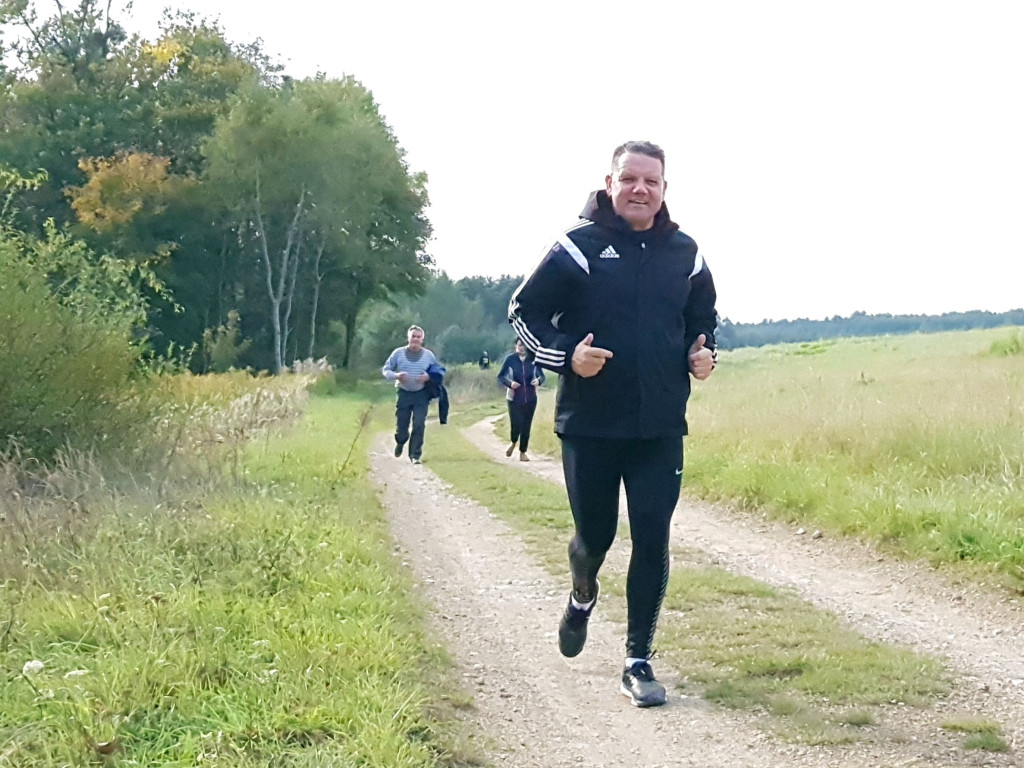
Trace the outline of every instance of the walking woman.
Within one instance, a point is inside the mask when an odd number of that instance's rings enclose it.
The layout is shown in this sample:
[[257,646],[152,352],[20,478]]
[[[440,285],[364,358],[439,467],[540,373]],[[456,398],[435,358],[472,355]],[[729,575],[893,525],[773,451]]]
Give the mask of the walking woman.
[[526,349],[522,341],[517,339],[515,343],[515,352],[508,355],[503,362],[497,376],[498,383],[505,387],[511,430],[511,443],[506,452],[506,456],[511,457],[518,443],[521,461],[529,461],[528,450],[532,422],[537,404],[537,388],[545,381],[544,371],[527,357]]

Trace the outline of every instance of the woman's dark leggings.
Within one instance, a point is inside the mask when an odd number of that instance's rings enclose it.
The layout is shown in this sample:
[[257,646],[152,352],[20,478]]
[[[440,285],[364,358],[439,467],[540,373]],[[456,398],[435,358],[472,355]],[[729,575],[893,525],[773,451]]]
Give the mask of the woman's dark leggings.
[[513,401],[507,401],[510,424],[511,440],[513,444],[518,442],[520,451],[527,452],[529,444],[532,422],[537,406],[537,400],[519,405]]
[[618,522],[620,481],[625,486],[632,548],[627,580],[627,657],[648,658],[669,575],[669,535],[671,518],[680,493],[683,457],[682,438],[627,440],[562,436],[562,458],[568,496],[575,524],[575,535],[568,546],[574,592],[586,597],[592,589],[599,570],[614,539]]

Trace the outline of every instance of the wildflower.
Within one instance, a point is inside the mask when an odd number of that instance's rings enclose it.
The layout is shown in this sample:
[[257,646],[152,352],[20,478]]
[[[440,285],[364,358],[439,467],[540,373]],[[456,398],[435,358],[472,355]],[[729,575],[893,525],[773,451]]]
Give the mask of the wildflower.
[[23,676],[27,676],[37,674],[43,670],[45,665],[41,660],[30,660],[24,664],[22,671]]

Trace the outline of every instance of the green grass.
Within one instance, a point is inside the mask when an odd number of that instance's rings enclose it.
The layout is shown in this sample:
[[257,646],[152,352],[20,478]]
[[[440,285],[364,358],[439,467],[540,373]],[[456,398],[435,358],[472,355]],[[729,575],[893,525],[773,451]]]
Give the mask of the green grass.
[[[764,514],[781,521],[863,539],[899,556],[928,561],[974,579],[998,582],[1016,593],[1024,593],[1024,371],[1024,356],[1004,352],[1021,333],[1005,329],[838,340],[721,352],[721,363],[711,380],[695,383],[688,413],[685,492]],[[536,450],[556,453],[556,439],[540,426]],[[552,398],[543,399],[534,423],[551,424]]]
[[819,610],[788,593],[714,567],[694,565],[674,568],[663,607],[669,620],[662,624],[658,645],[670,649],[680,667],[688,671],[688,678],[704,690],[704,697],[728,706],[773,708],[777,697],[806,696],[809,700],[847,707],[901,703],[920,706],[949,690],[944,671],[937,661],[901,648],[868,641],[842,625],[834,616]]
[[[101,758],[110,765],[314,766],[449,766],[464,763],[454,709],[465,704],[464,696],[443,683],[448,660],[424,634],[410,579],[393,557],[385,516],[367,479],[365,431],[356,439],[369,401],[363,394],[314,399],[300,424],[284,436],[250,446],[242,460],[240,485],[199,497],[172,499],[156,509],[130,506],[92,512],[90,533],[70,543],[47,538],[25,554],[14,578],[0,570],[0,762],[21,766],[93,765]],[[31,660],[43,663],[39,671],[22,673]]]
[[963,744],[965,750],[981,750],[995,752],[1007,752],[1010,748],[1002,736],[999,724],[990,720],[982,718],[963,718],[955,720],[947,720],[940,725],[944,730],[967,734]]
[[[814,744],[840,744],[863,737],[857,730],[885,717],[886,708],[894,706],[926,707],[950,688],[949,674],[937,660],[897,647],[871,642],[844,627],[834,616],[813,607],[789,593],[702,563],[696,554],[677,549],[657,638],[658,656],[686,676],[686,690],[724,706],[763,712],[774,724],[769,728],[787,739]],[[539,561],[568,585],[566,547],[573,530],[563,487],[489,461],[456,430],[502,410],[493,405],[482,405],[459,412],[452,425],[428,432],[429,466],[460,493],[480,502],[517,529]],[[606,570],[602,577],[602,615],[624,622],[624,575]]]

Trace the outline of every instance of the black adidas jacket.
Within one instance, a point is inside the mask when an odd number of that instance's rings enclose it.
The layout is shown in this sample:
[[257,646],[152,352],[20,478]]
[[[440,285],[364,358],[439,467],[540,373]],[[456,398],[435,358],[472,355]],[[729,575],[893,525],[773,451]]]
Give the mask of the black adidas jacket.
[[[616,214],[605,191],[592,193],[578,223],[561,236],[514,294],[509,304],[509,321],[539,365],[561,374],[557,396],[555,430],[559,435],[641,439],[682,436],[688,431],[685,416],[690,387],[688,350],[699,335],[705,334],[707,347],[715,349],[716,297],[713,279],[693,239],[680,231],[663,204],[651,229],[636,233]],[[574,347],[591,331],[594,335],[593,345],[614,352],[598,375],[582,379],[570,369]]]

